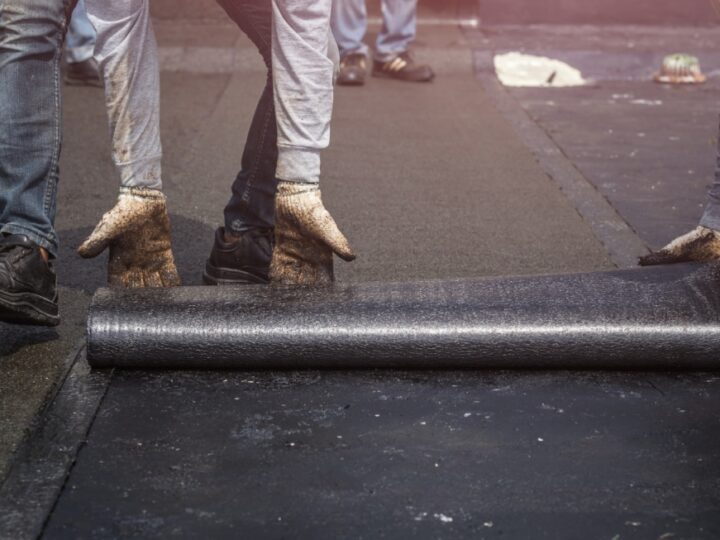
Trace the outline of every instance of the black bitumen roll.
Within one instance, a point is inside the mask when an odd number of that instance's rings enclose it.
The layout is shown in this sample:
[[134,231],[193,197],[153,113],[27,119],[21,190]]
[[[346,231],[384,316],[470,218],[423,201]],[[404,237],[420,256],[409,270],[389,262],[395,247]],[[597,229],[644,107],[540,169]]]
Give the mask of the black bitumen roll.
[[136,290],[100,289],[94,297],[88,317],[88,360],[93,367],[164,368],[401,368],[509,368],[652,369],[683,368],[702,369],[720,367],[720,266],[684,264],[619,271],[551,276],[469,279],[399,283],[338,284],[325,288],[255,286],[237,287],[190,287]]

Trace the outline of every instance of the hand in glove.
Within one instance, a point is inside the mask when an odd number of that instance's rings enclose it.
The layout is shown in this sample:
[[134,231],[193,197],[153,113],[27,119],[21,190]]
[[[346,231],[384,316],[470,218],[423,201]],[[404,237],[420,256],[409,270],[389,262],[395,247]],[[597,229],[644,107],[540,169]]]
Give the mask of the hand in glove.
[[706,227],[700,226],[690,232],[677,238],[660,250],[640,258],[639,262],[641,266],[658,265],[692,261],[705,262],[720,260],[720,233]]
[[180,280],[174,261],[171,245],[169,219],[167,214],[166,199],[162,191],[146,188],[121,188],[117,203],[109,212],[105,213],[93,232],[78,249],[78,253],[85,258],[93,258],[109,247],[108,274],[108,285],[120,287],[159,287],[180,285]]
[[270,282],[289,284],[326,284],[334,281],[333,266],[333,252],[346,261],[354,260],[355,256],[345,236],[341,233],[332,217],[322,204],[320,188],[317,184],[280,181],[276,195],[275,244],[270,269]]

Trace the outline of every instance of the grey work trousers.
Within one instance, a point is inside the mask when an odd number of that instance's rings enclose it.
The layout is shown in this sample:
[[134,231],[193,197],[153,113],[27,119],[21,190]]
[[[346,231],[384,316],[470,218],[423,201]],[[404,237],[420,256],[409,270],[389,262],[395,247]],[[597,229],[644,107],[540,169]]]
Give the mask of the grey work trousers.
[[[161,148],[159,124],[159,73],[157,47],[150,17],[148,0],[86,0],[88,16],[98,32],[96,55],[105,83],[106,102],[111,134],[113,159],[120,173],[122,186],[161,189]],[[308,182],[318,182],[320,173],[320,153],[329,143],[333,98],[333,81],[334,63],[327,57],[331,50],[329,29],[332,0],[273,0],[273,44],[272,58],[278,141],[277,177],[281,180]]]

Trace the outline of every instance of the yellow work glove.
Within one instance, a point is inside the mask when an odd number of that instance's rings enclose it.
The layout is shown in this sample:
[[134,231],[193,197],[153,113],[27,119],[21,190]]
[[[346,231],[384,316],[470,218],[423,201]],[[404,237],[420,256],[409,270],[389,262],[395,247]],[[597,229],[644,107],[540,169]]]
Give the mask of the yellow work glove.
[[690,232],[677,238],[658,251],[640,258],[639,262],[641,266],[646,266],[696,261],[705,262],[720,260],[720,232],[700,226]]
[[170,226],[164,194],[158,190],[143,188],[121,188],[117,203],[111,210],[104,214],[92,233],[77,250],[83,258],[93,258],[109,248],[108,273],[108,284],[112,287],[164,287],[180,285],[180,280],[175,264],[171,245]]
[[334,281],[333,264],[333,252],[346,261],[356,259],[347,239],[340,231],[334,220],[322,203],[321,194],[318,184],[280,181],[276,197],[275,234],[275,245],[270,267],[270,279],[272,283],[295,284],[326,284]]

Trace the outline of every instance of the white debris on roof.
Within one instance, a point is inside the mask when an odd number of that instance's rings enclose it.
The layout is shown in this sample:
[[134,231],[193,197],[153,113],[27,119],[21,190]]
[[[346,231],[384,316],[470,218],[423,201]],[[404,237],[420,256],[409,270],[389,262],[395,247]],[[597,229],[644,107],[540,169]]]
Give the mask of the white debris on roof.
[[503,85],[518,87],[557,87],[582,86],[587,83],[579,70],[562,61],[546,57],[525,54],[517,52],[510,52],[494,56],[494,65],[497,76]]

